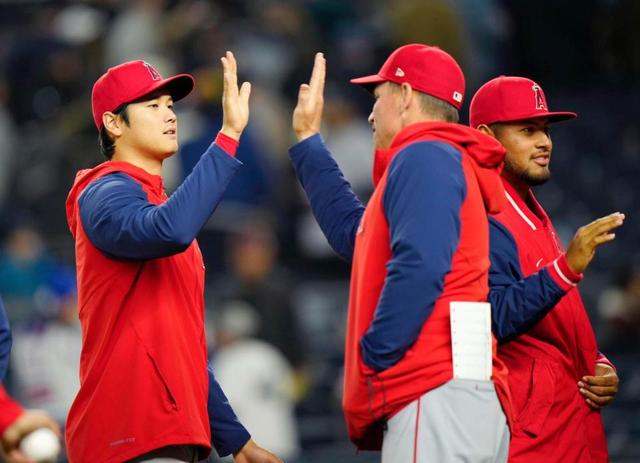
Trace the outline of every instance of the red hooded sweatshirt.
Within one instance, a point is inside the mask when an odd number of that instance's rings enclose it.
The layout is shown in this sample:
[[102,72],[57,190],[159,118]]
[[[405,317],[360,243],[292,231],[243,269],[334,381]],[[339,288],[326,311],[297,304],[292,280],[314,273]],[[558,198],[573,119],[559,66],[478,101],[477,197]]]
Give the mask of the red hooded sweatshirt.
[[83,229],[78,203],[79,196],[91,181],[114,172],[124,172],[140,184],[152,204],[160,204],[166,200],[161,178],[125,162],[109,161],[89,170],[79,171],[66,203],[68,224],[75,239],[78,284],[79,312],[83,335],[80,371],[80,389],[68,415],[66,437],[69,460],[74,463],[121,462],[161,447],[179,444],[188,444],[201,446],[201,459],[210,453],[210,431],[207,410],[208,385],[206,345],[204,327],[204,267],[201,253],[195,240],[185,251],[166,257],[141,261],[130,261],[108,257],[91,243]]
[[[407,127],[396,136],[389,150],[377,151],[374,165],[375,190],[366,209],[356,237],[351,280],[348,320],[347,324],[343,407],[351,440],[361,449],[377,450],[381,448],[383,427],[379,424],[425,393],[447,382],[453,377],[450,328],[449,303],[453,301],[486,302],[488,297],[489,243],[487,214],[500,211],[505,201],[504,190],[499,176],[505,152],[496,140],[461,125],[444,123],[419,123]],[[416,341],[395,365],[378,373],[367,366],[362,357],[361,341],[375,317],[388,273],[388,264],[392,256],[389,225],[384,209],[385,194],[391,161],[401,151],[403,156],[411,156],[411,149],[428,149],[429,142],[441,142],[460,152],[466,192],[459,211],[460,235],[450,263],[450,271],[444,275],[444,285],[418,335]],[[494,364],[492,377],[508,421],[511,422],[511,406],[504,364],[496,357],[496,343],[494,338],[493,343]],[[434,198],[425,198],[425,208],[428,204]],[[441,151],[434,155],[447,155]]]

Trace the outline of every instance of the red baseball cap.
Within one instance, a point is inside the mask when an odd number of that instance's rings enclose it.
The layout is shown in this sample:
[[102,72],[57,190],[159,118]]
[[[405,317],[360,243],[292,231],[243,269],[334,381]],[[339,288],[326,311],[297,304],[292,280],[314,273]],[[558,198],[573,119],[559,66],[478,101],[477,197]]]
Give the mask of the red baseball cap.
[[182,99],[190,93],[194,86],[195,81],[191,75],[181,74],[164,79],[148,62],[137,60],[124,63],[108,69],[94,84],[92,92],[92,109],[95,124],[99,131],[102,127],[102,117],[105,112],[113,111],[123,104],[132,102],[161,88],[166,88],[175,101]]
[[463,102],[465,87],[465,80],[464,75],[459,65],[449,54],[437,47],[420,44],[409,44],[396,49],[385,62],[378,73],[374,75],[351,79],[351,83],[363,85],[367,90],[372,90],[373,84],[389,81],[399,84],[406,82],[415,90],[425,93],[449,103],[459,110]]
[[470,126],[476,128],[483,123],[487,125],[499,122],[508,122],[536,118],[547,117],[551,123],[578,117],[575,112],[553,112],[549,111],[545,95],[541,87],[534,81],[523,77],[507,76],[499,76],[484,84],[476,93],[472,99],[470,106]]

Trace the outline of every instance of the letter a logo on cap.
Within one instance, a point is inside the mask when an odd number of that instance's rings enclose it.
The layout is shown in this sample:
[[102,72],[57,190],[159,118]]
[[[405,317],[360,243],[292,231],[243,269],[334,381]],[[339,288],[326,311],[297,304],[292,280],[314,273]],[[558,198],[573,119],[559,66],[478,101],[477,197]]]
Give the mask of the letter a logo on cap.
[[536,84],[535,83],[532,87],[535,96],[536,110],[543,110],[548,111],[545,100],[542,90],[540,86]]
[[145,60],[143,63],[146,68],[151,76],[152,80],[157,81],[162,79],[161,75],[148,63]]

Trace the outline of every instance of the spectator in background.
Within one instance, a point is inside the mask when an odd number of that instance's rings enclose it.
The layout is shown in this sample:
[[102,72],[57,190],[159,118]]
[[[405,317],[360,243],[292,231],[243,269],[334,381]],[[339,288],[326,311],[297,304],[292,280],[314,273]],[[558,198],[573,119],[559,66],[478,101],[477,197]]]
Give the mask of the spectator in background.
[[640,269],[632,266],[625,266],[619,273],[616,283],[603,291],[598,303],[598,312],[604,324],[605,334],[604,332],[605,342],[609,349],[614,350],[633,351],[637,350],[640,343],[638,339],[640,331]]
[[256,310],[260,323],[254,336],[276,347],[296,369],[301,367],[304,359],[304,349],[302,345],[300,329],[294,311],[291,298],[292,287],[289,274],[285,269],[277,266],[278,246],[274,231],[267,220],[256,216],[241,223],[237,230],[228,237],[227,258],[230,272],[217,282],[215,294],[223,300],[241,300],[251,305]]
[[39,292],[39,302],[43,305],[40,318],[26,329],[18,329],[14,334],[12,365],[13,380],[20,400],[26,406],[45,410],[60,424],[64,423],[70,406],[79,387],[79,380],[78,376],[82,336],[78,316],[76,277],[74,272],[61,269],[46,288]]
[[136,59],[144,59],[158,62],[157,58],[165,55],[165,41],[163,29],[166,19],[164,11],[167,0],[135,0],[122,3],[123,8],[118,10],[110,28],[105,35],[105,62],[109,66]]
[[42,238],[36,229],[30,225],[24,224],[17,226],[11,230],[5,240],[3,248],[0,252],[0,292],[5,299],[7,306],[7,315],[12,322],[24,322],[32,318],[36,309],[34,301],[34,297],[38,289],[46,285],[52,276],[55,266],[53,262],[47,254]]
[[9,98],[9,87],[4,76],[0,75],[0,140],[4,140],[0,146],[0,209],[3,207],[11,187],[13,166],[14,162],[13,157],[15,153],[17,145],[16,129],[12,115],[7,105]]
[[285,461],[298,456],[298,434],[293,412],[294,408],[294,378],[293,371],[289,363],[279,350],[269,343],[254,337],[260,328],[260,320],[258,314],[251,305],[241,301],[229,301],[222,306],[215,324],[215,335],[216,351],[212,363],[216,375],[239,419],[257,441],[277,454]]

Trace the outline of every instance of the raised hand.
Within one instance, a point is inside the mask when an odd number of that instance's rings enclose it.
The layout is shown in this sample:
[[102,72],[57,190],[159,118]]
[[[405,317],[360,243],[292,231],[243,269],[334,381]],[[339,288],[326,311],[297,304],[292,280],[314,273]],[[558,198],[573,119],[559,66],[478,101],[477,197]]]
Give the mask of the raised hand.
[[238,89],[237,70],[237,63],[232,52],[227,51],[226,56],[221,58],[223,69],[224,78],[223,83],[223,95],[222,99],[223,109],[223,122],[221,132],[238,141],[248,122],[249,116],[249,98],[251,91],[251,84],[245,81]]
[[567,261],[571,269],[577,273],[583,273],[595,254],[596,248],[601,245],[614,239],[616,234],[610,232],[623,224],[625,216],[624,214],[617,212],[598,219],[578,229],[566,252]]
[[284,463],[279,458],[270,452],[259,446],[251,439],[233,456],[234,463]]
[[293,113],[292,121],[293,129],[298,140],[301,141],[319,132],[321,123],[324,101],[323,95],[325,82],[326,66],[326,62],[322,53],[316,53],[311,78],[308,84],[305,83],[300,86],[298,97],[298,101]]

